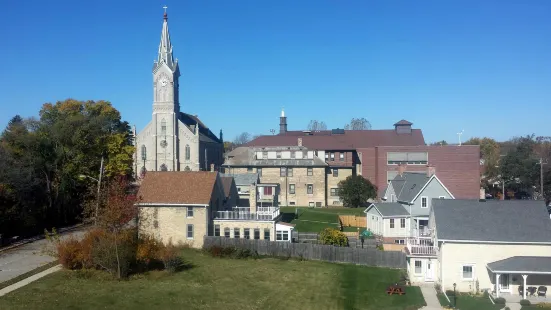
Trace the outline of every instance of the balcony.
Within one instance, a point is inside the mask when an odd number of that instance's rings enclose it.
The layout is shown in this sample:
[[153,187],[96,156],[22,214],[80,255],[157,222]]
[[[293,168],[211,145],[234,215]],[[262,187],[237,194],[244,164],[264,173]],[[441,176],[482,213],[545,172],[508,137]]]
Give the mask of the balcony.
[[434,244],[432,238],[428,237],[418,237],[414,238],[407,238],[406,248],[407,250],[407,254],[411,256],[437,256],[437,252],[438,248]]
[[220,211],[216,212],[214,220],[242,220],[265,221],[271,221],[276,219],[280,214],[280,209],[277,207],[258,207],[256,212],[251,212],[249,208],[235,208],[231,211]]

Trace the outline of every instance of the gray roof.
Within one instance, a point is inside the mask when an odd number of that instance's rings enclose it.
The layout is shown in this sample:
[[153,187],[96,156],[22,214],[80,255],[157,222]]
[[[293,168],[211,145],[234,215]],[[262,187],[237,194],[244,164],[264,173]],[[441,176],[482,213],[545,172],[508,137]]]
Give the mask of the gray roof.
[[515,256],[506,259],[494,262],[487,264],[488,268],[493,272],[507,272],[509,273],[517,271],[519,272],[534,273],[551,273],[551,257],[523,256]]
[[[313,159],[256,159],[255,152],[258,151],[263,151],[267,148],[251,147],[238,147],[229,153],[226,160],[222,166],[229,167],[233,166],[242,167],[250,166],[265,167],[279,167],[283,166],[296,167],[324,167],[328,165],[323,160],[318,157],[314,157]],[[280,149],[281,150],[307,150],[307,148],[295,146],[290,146],[288,147],[284,147],[270,148],[270,150]]]
[[543,201],[523,200],[513,200],[509,201],[493,200],[483,201],[473,200],[432,199],[432,209],[435,219],[437,238],[443,240],[453,240],[521,243],[526,242],[551,242],[551,222]]
[[409,216],[409,212],[406,210],[402,204],[393,202],[385,202],[381,203],[374,203],[369,207],[374,206],[380,212],[383,217],[400,217]]
[[248,185],[255,184],[257,183],[259,178],[257,173],[244,173],[240,174],[221,174],[222,177],[233,177],[236,185]]
[[395,192],[398,201],[401,201],[410,203],[417,195],[425,185],[430,179],[430,177],[427,177],[426,173],[414,172],[405,172],[401,175],[397,175],[391,182]]

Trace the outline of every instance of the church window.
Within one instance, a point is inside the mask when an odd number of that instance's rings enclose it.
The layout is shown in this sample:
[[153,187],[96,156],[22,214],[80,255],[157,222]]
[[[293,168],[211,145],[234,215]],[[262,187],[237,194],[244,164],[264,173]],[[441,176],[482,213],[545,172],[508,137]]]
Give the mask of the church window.
[[161,121],[161,133],[164,135],[166,135],[166,121],[167,120],[163,119]]
[[168,169],[166,165],[167,164],[162,164],[160,168],[161,171],[168,171]]
[[190,160],[190,147],[191,146],[187,145],[185,147],[185,160]]
[[144,145],[142,145],[141,150],[141,158],[144,162],[146,159],[146,146]]

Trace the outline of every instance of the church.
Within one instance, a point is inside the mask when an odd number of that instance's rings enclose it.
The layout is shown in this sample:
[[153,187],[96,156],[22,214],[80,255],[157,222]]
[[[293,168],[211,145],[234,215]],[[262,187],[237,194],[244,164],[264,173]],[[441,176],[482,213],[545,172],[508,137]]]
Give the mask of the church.
[[134,128],[136,150],[134,156],[134,172],[137,177],[142,177],[148,171],[191,171],[210,170],[213,164],[216,170],[223,164],[223,144],[222,129],[218,137],[195,115],[185,113],[180,111],[179,96],[179,78],[180,74],[178,60],[173,58],[173,51],[168,26],[168,17],[165,10],[160,44],[158,50],[158,57],[154,63],[152,72],[153,78],[153,104],[152,119],[142,131],[137,134]]

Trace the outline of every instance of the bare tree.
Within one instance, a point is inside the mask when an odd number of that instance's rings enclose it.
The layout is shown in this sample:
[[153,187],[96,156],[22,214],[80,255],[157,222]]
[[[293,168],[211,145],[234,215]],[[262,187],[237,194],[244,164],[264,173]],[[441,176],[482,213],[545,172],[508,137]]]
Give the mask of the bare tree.
[[248,132],[244,132],[236,136],[236,137],[233,142],[234,145],[237,146],[243,145],[247,143],[251,140],[251,136]]
[[326,122],[315,120],[311,120],[308,125],[307,128],[308,130],[313,131],[323,130],[327,130],[327,125],[324,123]]
[[371,125],[369,121],[364,118],[352,118],[352,119],[348,125],[347,123],[344,127],[345,130],[371,130]]

